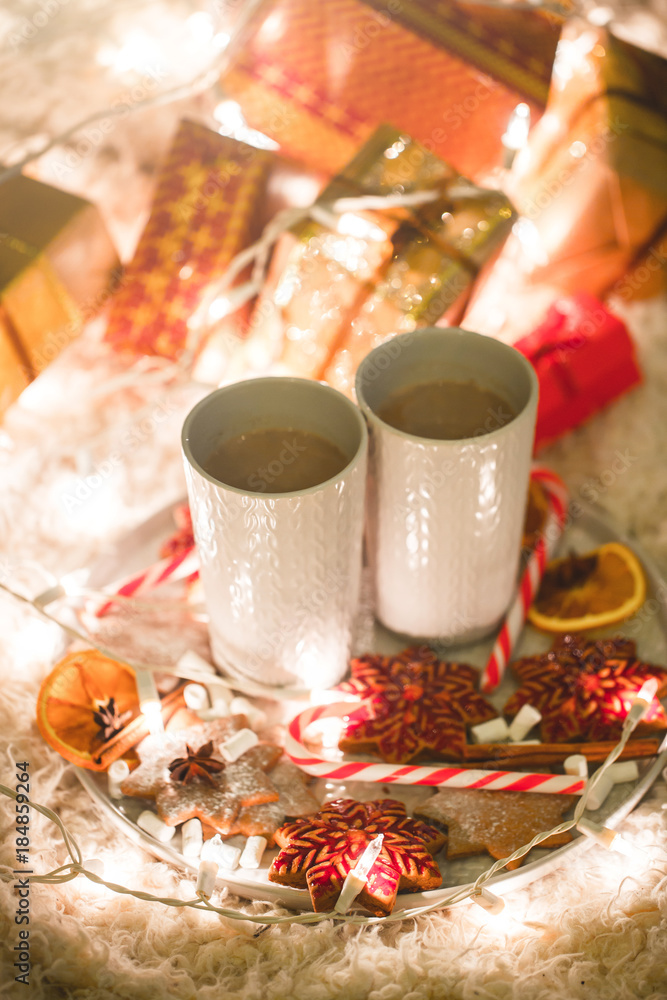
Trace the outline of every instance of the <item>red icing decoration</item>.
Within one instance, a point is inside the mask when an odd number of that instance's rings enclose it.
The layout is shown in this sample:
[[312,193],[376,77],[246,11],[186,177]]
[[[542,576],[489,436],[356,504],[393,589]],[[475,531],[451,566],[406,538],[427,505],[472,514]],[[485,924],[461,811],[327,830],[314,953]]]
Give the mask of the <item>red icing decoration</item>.
[[424,890],[438,887],[443,880],[432,856],[444,845],[445,837],[438,830],[420,821],[408,818],[403,803],[390,799],[368,802],[358,802],[351,799],[340,799],[328,803],[314,816],[286,824],[276,832],[276,841],[282,847],[271,866],[268,878],[274,882],[309,889],[314,910],[319,913],[333,908],[347,875],[355,865],[369,842],[379,833],[383,834],[382,850],[371,870],[365,887],[358,897],[358,903],[379,916],[391,913],[398,889]]
[[367,700],[370,718],[350,721],[344,730],[339,746],[344,750],[377,752],[388,763],[405,763],[418,759],[445,760],[461,760],[466,739],[466,725],[473,725],[497,717],[497,712],[477,691],[479,676],[477,671],[469,665],[440,661],[429,647],[410,647],[396,656],[367,655],[351,661],[352,679],[340,687]]
[[[549,652],[515,661],[510,667],[519,678],[522,685],[504,706],[505,715],[514,716],[524,704],[529,703],[542,713],[541,734],[544,742],[565,742],[588,739],[594,741],[616,740],[620,737],[623,723],[633,700],[646,680],[656,678],[659,683],[657,698],[667,693],[667,669],[640,661],[635,654],[635,644],[630,640],[619,638],[593,641],[577,635],[565,635],[558,638]],[[667,716],[656,697],[636,732],[667,728]]]

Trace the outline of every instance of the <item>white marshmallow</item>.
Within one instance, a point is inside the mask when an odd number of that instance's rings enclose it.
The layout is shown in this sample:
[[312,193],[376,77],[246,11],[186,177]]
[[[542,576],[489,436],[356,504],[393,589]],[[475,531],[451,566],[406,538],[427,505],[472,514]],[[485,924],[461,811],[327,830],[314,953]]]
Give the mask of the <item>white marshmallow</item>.
[[117,760],[110,765],[107,771],[109,796],[113,799],[117,799],[121,798],[123,794],[120,787],[121,783],[130,775],[130,769],[126,761],[122,760]]
[[267,839],[261,836],[250,836],[247,841],[240,858],[240,867],[246,869],[258,869],[268,842]]
[[509,737],[509,728],[504,718],[499,717],[477,725],[471,728],[471,734],[474,743],[493,743],[506,741]]
[[250,725],[253,730],[259,730],[266,724],[267,718],[265,713],[247,699],[240,696],[236,696],[231,700],[229,708],[232,714],[242,714],[246,716]]
[[584,778],[588,778],[588,762],[585,756],[578,754],[568,756],[564,761],[563,765],[565,773],[569,775]]
[[637,781],[639,777],[639,769],[636,761],[632,760],[612,763],[608,768],[606,772],[614,784],[626,782]]
[[163,843],[169,842],[175,834],[175,827],[167,826],[156,814],[149,810],[145,810],[139,816],[137,820],[137,825],[156,839]]
[[223,844],[216,849],[215,858],[221,868],[231,871],[238,867],[241,854],[241,849],[230,844]]
[[526,702],[521,708],[510,725],[509,730],[509,736],[511,741],[516,742],[521,741],[534,726],[541,721],[542,717],[541,713],[531,705]]
[[212,674],[216,673],[215,667],[196,652],[192,650],[186,650],[181,656],[177,662],[177,667],[181,668],[186,671],[190,670]]
[[185,857],[199,857],[203,842],[203,835],[201,822],[196,816],[184,822],[181,829],[182,845],[182,852]]
[[614,783],[612,779],[605,773],[587,797],[587,807],[594,811],[601,807],[612,790]]
[[227,702],[223,699],[216,698],[213,702],[212,707],[199,710],[196,713],[202,721],[212,721],[229,716],[230,712]]
[[219,744],[220,753],[227,762],[231,763],[235,761],[244,753],[259,742],[256,733],[250,729],[244,728],[235,733],[222,743]]
[[209,698],[205,687],[198,683],[190,683],[185,686],[183,693],[184,700],[187,707],[193,710],[206,710],[209,706]]

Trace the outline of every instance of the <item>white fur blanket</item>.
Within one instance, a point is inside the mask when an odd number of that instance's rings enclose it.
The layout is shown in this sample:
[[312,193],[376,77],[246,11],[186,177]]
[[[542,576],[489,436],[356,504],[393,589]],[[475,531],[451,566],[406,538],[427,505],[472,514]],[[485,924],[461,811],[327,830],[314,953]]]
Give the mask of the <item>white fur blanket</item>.
[[[111,893],[81,879],[62,885],[33,885],[30,895],[30,985],[15,982],[20,926],[14,921],[19,899],[12,887],[0,882],[0,996],[38,1000],[228,1000],[555,1000],[663,1000],[667,995],[667,810],[667,784],[660,780],[622,828],[653,857],[649,869],[636,871],[621,856],[592,847],[559,870],[508,896],[506,911],[493,921],[471,905],[377,928],[278,926],[253,937],[255,926]],[[58,575],[93,561],[119,536],[185,492],[178,445],[181,420],[202,390],[182,382],[128,381],[126,369],[98,343],[98,331],[91,327],[28,391],[0,428],[0,579],[34,584],[38,571],[31,561]],[[651,302],[625,311],[646,375],[645,384],[543,455],[585,499],[595,493],[622,530],[634,534],[667,573],[665,422],[667,418],[667,302]],[[111,880],[158,895],[191,897],[192,882],[136,847],[104,823],[69,768],[41,741],[34,720],[35,694],[62,636],[6,596],[0,596],[0,782],[14,785],[15,761],[30,760],[31,797],[54,808],[77,838],[85,858],[102,857]],[[94,50],[77,22],[109,4],[60,0],[44,34],[17,46],[0,66],[6,109],[0,137],[4,147],[42,131],[51,135],[108,99],[95,90]],[[101,202],[116,238],[127,248],[135,240],[150,191],[150,169],[182,105],[149,119],[142,115],[118,123],[111,138],[78,165],[64,182]],[[66,861],[58,829],[32,811],[30,859],[36,872],[51,870]],[[0,796],[0,864],[15,864],[15,814],[10,800]],[[80,506],[66,502],[80,478],[100,472],[100,484]],[[3,4],[2,17],[34,15],[43,5],[16,0]],[[267,907],[224,896],[222,904],[246,913],[265,913]],[[42,163],[42,179],[50,182],[59,151]],[[616,475],[618,451],[633,455],[628,471]],[[108,456],[119,451],[124,457],[104,476]],[[155,4],[146,25],[156,30],[161,7]],[[168,13],[189,5],[165,0]]]

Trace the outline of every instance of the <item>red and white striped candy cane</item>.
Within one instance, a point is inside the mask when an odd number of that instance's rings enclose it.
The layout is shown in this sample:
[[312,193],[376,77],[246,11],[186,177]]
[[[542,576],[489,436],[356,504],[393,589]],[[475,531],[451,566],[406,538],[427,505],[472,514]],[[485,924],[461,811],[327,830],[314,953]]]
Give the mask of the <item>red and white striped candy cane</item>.
[[568,491],[564,483],[555,473],[543,467],[536,467],[530,476],[542,484],[547,495],[549,509],[543,529],[522,575],[517,594],[506,616],[480,680],[481,691],[491,693],[502,680],[509,659],[523,627],[529,608],[537,593],[547,563],[552,557],[564,527],[568,505]]
[[[145,594],[168,582],[186,578],[197,572],[199,567],[199,561],[196,548],[194,545],[174,556],[160,560],[140,573],[128,578],[121,583],[116,585],[114,596],[126,597],[137,597]],[[97,617],[102,617],[108,613],[114,604],[113,598],[100,606],[96,612]]]
[[312,707],[297,715],[289,725],[285,741],[285,751],[293,762],[308,774],[340,781],[353,779],[362,781],[462,788],[566,794],[583,794],[586,780],[566,775],[504,771],[490,771],[452,766],[401,765],[363,762],[334,762],[314,755],[302,742],[306,728],[318,719],[329,717],[360,719],[368,717],[364,703],[357,705],[347,702]]

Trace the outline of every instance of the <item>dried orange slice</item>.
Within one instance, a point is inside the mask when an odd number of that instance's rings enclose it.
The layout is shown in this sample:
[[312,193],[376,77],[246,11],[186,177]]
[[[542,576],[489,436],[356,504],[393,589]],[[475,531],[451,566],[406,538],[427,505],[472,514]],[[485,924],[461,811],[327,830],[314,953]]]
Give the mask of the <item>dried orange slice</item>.
[[548,632],[566,632],[593,629],[624,620],[634,613],[643,603],[646,592],[646,582],[642,567],[634,553],[622,543],[610,542],[584,555],[572,555],[550,562],[546,568],[538,594],[528,613],[529,622]]
[[99,763],[93,758],[102,745],[139,713],[140,708],[134,671],[128,666],[105,656],[96,650],[92,649],[69,654],[60,661],[43,681],[37,699],[37,723],[43,739],[67,760],[82,767],[94,770],[104,770],[109,762]]

